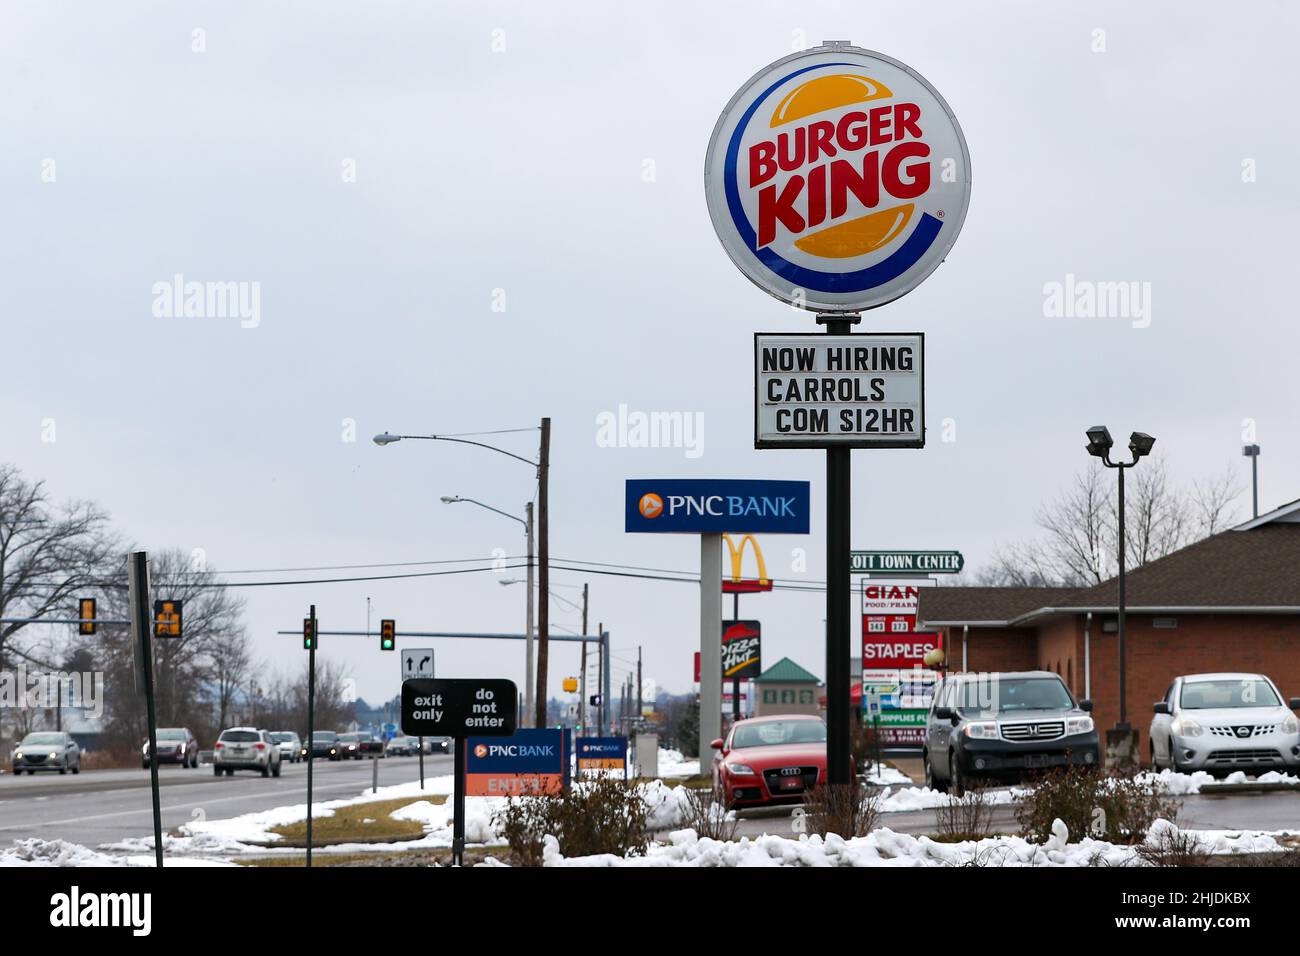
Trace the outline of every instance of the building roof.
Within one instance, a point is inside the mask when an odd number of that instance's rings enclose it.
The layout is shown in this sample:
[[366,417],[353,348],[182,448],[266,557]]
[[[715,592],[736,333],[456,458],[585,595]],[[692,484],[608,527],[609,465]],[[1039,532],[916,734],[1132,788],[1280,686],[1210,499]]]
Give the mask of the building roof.
[[[1300,613],[1300,576],[1293,572],[1300,564],[1300,523],[1287,519],[1291,512],[1285,508],[1273,513],[1274,521],[1248,523],[1209,537],[1130,571],[1126,574],[1126,608],[1135,613]],[[1078,589],[1044,588],[922,588],[917,618],[923,626],[956,625],[1029,625],[1050,614],[1116,611],[1118,599],[1118,580],[1114,578],[1094,586]]]
[[1022,615],[1074,593],[1073,588],[1023,587],[990,587],[961,586],[957,587],[926,587],[918,589],[919,598],[918,619],[928,626],[959,624],[990,626],[1006,625]]
[[820,680],[815,676],[787,657],[783,658],[764,671],[754,682],[805,683],[820,684]]

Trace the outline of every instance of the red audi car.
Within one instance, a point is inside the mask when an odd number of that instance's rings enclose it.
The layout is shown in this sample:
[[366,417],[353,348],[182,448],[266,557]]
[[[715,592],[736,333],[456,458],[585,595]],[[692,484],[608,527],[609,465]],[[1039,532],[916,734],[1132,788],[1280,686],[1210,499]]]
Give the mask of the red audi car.
[[729,809],[801,801],[805,792],[825,781],[827,772],[826,726],[820,717],[806,715],[778,715],[742,720],[735,724],[725,739],[714,740],[711,747],[720,753],[715,754],[712,773],[715,792],[720,793]]

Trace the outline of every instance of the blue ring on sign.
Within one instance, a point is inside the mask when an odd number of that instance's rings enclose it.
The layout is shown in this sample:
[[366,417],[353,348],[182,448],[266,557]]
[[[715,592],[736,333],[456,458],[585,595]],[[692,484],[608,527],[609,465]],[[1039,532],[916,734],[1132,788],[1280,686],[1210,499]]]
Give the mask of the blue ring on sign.
[[793,78],[813,70],[834,67],[855,67],[854,63],[826,63],[803,68],[780,79],[761,94],[745,112],[736,127],[729,142],[724,164],[724,177],[727,205],[738,233],[748,249],[763,265],[776,275],[802,288],[831,293],[850,293],[870,290],[896,278],[916,264],[937,239],[944,222],[929,213],[923,213],[912,233],[899,249],[882,261],[864,269],[845,273],[830,273],[809,269],[785,259],[769,248],[757,249],[757,237],[744,211],[738,192],[737,162],[741,138],[755,112],[776,89]]

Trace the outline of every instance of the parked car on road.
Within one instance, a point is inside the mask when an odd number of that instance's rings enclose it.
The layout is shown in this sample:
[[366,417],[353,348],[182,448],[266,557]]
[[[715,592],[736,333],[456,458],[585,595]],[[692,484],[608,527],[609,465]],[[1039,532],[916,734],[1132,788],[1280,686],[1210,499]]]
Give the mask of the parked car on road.
[[378,734],[366,733],[360,733],[360,741],[361,753],[363,757],[373,756],[379,758],[385,757],[385,747],[383,739]]
[[[158,763],[179,763],[185,768],[193,768],[198,766],[199,748],[197,741],[187,728],[160,728],[155,732],[158,746]],[[149,742],[146,738],[142,746],[142,767],[147,770],[150,766]]]
[[280,777],[282,762],[279,746],[272,740],[269,732],[252,727],[237,727],[223,731],[214,746],[214,776],[220,776],[223,772],[230,777],[237,770],[258,770],[264,777],[271,776]]
[[62,732],[34,732],[26,735],[11,754],[11,770],[16,777],[25,769],[29,776],[38,771],[55,771],[65,775],[69,770],[74,774],[79,774],[81,766],[81,754],[79,746],[70,734]]
[[1300,766],[1300,722],[1292,711],[1300,707],[1300,697],[1285,701],[1275,684],[1266,675],[1246,673],[1212,673],[1175,677],[1163,699],[1154,704],[1154,716],[1150,727],[1149,750],[1152,767],[1188,772],[1199,770],[1222,774],[1238,770],[1263,773],[1269,770],[1293,771]]
[[311,754],[312,758],[325,757],[332,761],[341,760],[341,753],[338,734],[332,731],[314,731],[311,738]]
[[971,778],[1015,780],[1032,770],[1072,764],[1097,767],[1100,761],[1100,743],[1091,713],[1091,700],[1076,701],[1060,677],[1049,671],[953,674],[937,682],[926,725],[923,752],[926,787],[961,795]]
[[804,793],[827,779],[826,727],[821,718],[809,715],[772,715],[737,721],[724,739],[713,740],[711,747],[715,752],[712,773],[714,790],[723,800],[728,809],[803,801]]
[[291,763],[296,763],[302,760],[305,755],[302,743],[296,732],[289,731],[271,732],[271,737],[280,750],[282,760],[286,760]]

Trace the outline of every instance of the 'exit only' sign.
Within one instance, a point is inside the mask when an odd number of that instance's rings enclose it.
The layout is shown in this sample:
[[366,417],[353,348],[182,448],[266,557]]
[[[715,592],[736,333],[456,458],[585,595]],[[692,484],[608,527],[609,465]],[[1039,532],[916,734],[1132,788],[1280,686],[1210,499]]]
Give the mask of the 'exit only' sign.
[[409,736],[445,736],[457,738],[472,736],[508,736],[514,733],[517,720],[517,689],[512,681],[500,679],[431,679],[408,679],[402,683],[402,729]]

